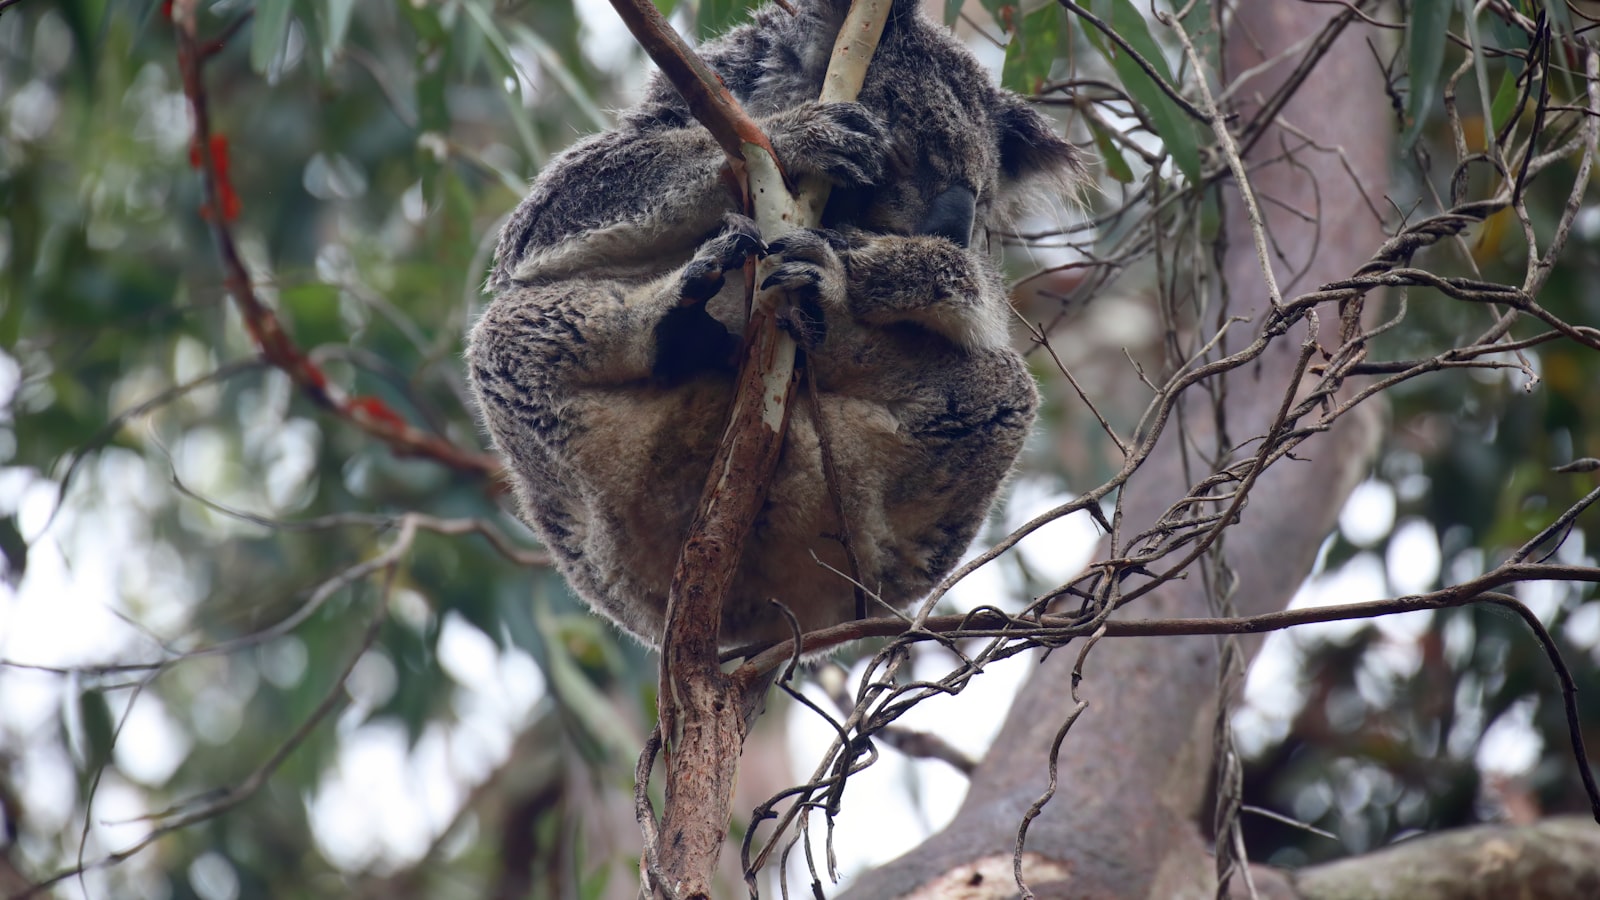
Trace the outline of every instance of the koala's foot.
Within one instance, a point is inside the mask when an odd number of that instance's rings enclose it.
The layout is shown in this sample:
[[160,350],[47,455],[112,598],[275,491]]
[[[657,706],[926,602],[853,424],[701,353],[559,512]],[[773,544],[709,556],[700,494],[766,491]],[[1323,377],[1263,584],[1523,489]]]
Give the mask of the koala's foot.
[[702,244],[694,257],[683,270],[681,286],[681,303],[685,306],[702,305],[722,289],[727,271],[742,268],[751,255],[766,255],[766,248],[756,223],[747,216],[731,213],[724,216],[722,233]]
[[1007,327],[1011,314],[1002,280],[997,271],[978,255],[961,247],[946,236],[910,236],[884,235],[851,247],[848,255],[851,280],[848,301],[851,314],[861,321],[885,326],[897,323],[915,323],[968,348],[1000,348],[1008,345]]
[[783,299],[776,311],[778,324],[791,334],[802,348],[814,351],[826,338],[825,308],[842,309],[847,301],[846,273],[838,253],[847,248],[844,239],[836,232],[820,229],[797,229],[775,240],[768,248],[770,255],[781,256],[782,260],[761,283],[760,289],[782,291]]
[[855,186],[876,184],[881,179],[889,146],[887,131],[880,117],[859,103],[827,103],[809,102],[767,119],[767,130],[779,159],[791,174],[820,176],[838,185]]

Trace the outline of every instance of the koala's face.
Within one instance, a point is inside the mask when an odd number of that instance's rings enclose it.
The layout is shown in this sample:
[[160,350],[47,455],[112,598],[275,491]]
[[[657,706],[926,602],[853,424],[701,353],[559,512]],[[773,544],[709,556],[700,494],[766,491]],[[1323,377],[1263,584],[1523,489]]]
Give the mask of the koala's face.
[[825,226],[852,225],[876,234],[938,234],[966,248],[976,233],[988,224],[999,186],[998,145],[995,126],[984,103],[994,92],[986,83],[953,85],[925,70],[908,82],[871,84],[861,100],[884,117],[891,139],[882,180],[874,187],[835,190],[822,220]]
[[874,233],[939,235],[965,247],[982,241],[1010,199],[1011,188],[1032,173],[1070,170],[1076,163],[1069,146],[1051,134],[1048,123],[1013,94],[995,88],[970,53],[941,30],[930,28],[902,28],[878,51],[859,100],[883,117],[891,139],[884,175],[875,187],[834,191],[823,219],[824,226],[852,225]]

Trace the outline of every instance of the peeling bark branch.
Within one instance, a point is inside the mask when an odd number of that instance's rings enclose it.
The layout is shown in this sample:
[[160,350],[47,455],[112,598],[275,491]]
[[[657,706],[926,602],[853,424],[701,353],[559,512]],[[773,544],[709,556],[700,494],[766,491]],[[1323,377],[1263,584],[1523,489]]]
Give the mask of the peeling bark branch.
[[[709,898],[712,874],[727,832],[733,789],[747,724],[766,687],[766,680],[724,676],[718,663],[718,635],[722,602],[742,554],[743,542],[760,509],[781,448],[796,383],[794,340],[775,326],[772,301],[754,302],[727,431],[713,460],[707,484],[674,573],[663,627],[658,712],[666,779],[665,806],[659,831],[642,821],[647,840],[646,887],[670,898]],[[802,185],[802,198],[793,197],[769,142],[715,75],[673,31],[649,0],[612,0],[620,16],[729,157],[735,172],[747,178],[746,198],[764,235],[770,240],[793,228],[815,226],[828,197],[823,185]],[[820,99],[827,102],[855,99],[889,10],[889,0],[857,0],[841,29]],[[764,261],[748,284],[760,284],[766,271]]]

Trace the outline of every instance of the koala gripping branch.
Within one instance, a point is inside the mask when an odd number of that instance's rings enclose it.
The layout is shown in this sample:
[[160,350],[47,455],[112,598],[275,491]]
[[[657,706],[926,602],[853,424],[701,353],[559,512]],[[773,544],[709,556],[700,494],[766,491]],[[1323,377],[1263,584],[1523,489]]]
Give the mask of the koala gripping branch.
[[[795,342],[774,326],[770,303],[756,302],[747,334],[747,347],[727,427],[672,580],[662,639],[658,713],[665,772],[665,806],[659,833],[643,807],[646,890],[671,898],[706,898],[731,814],[732,793],[750,711],[758,704],[767,680],[728,677],[718,665],[718,635],[722,603],[778,459],[795,385]],[[744,175],[747,202],[768,241],[795,227],[814,227],[827,200],[826,185],[801,184],[799,197],[792,196],[767,138],[709,68],[684,43],[648,0],[611,0],[621,18],[728,155],[733,172]],[[892,0],[855,0],[838,36],[820,99],[825,102],[853,101],[863,81],[888,14]],[[641,762],[640,778],[649,778],[648,760]],[[763,281],[762,262],[751,285]]]

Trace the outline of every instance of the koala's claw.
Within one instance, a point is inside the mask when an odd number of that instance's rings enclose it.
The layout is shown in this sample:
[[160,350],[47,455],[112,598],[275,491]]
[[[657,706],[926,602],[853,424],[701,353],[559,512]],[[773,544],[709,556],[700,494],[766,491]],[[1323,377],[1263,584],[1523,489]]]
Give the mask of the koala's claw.
[[843,304],[845,295],[844,268],[836,250],[844,249],[846,243],[838,233],[822,229],[804,229],[790,232],[768,245],[768,253],[783,258],[761,283],[762,291],[781,291],[785,300],[777,309],[777,324],[792,336],[801,347],[807,350],[815,350],[824,342],[827,333],[826,308]]
[[823,344],[827,333],[827,324],[820,305],[814,297],[793,298],[792,302],[780,309],[776,316],[776,325],[791,336],[801,348],[809,352],[814,351]]
[[787,257],[807,260],[825,265],[832,264],[835,253],[848,249],[849,243],[841,233],[832,229],[817,228],[813,229],[795,229],[774,240],[767,248],[768,255],[783,255]]
[[767,252],[767,246],[762,239],[758,225],[752,218],[738,213],[726,213],[723,218],[723,231],[714,242],[727,242],[732,248],[726,260],[733,265],[742,265],[745,259],[752,254],[764,256]]
[[793,301],[807,300],[826,303],[842,297],[843,265],[835,249],[843,249],[843,239],[835,232],[822,229],[796,229],[773,241],[767,248],[769,255],[782,257],[783,261],[773,268],[760,285],[763,290],[779,289],[790,295]]
[[760,285],[762,290],[780,289],[796,298],[803,296],[815,299],[820,292],[823,279],[815,264],[807,262],[794,262],[783,264],[775,268]]
[[725,283],[725,272],[743,267],[750,255],[765,256],[768,251],[755,222],[747,216],[730,213],[724,217],[722,233],[702,244],[696,255],[686,266],[682,278],[681,297],[684,305],[703,304],[720,291]]

